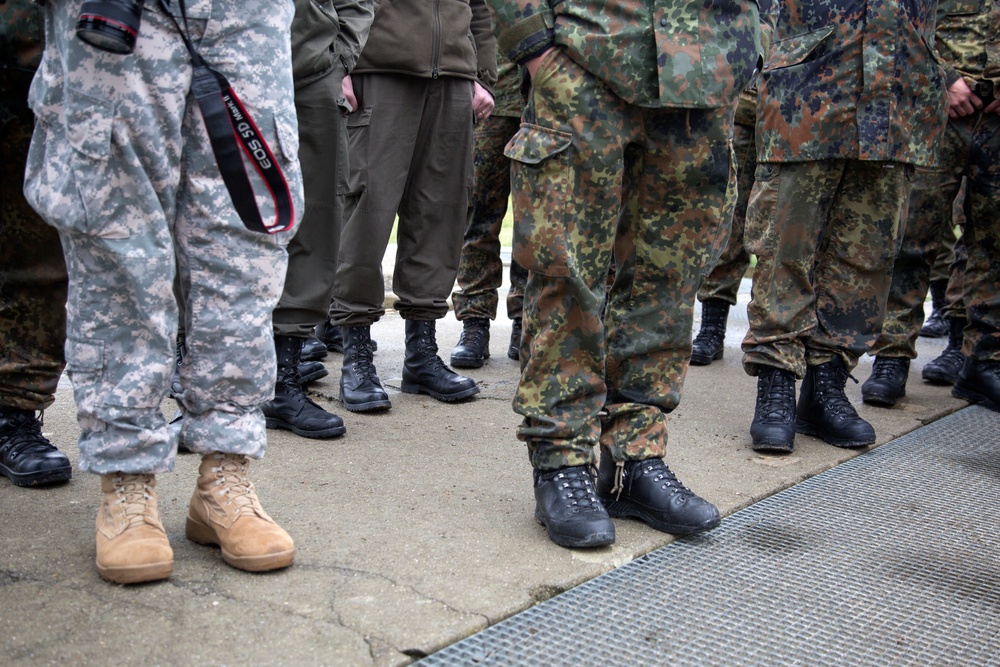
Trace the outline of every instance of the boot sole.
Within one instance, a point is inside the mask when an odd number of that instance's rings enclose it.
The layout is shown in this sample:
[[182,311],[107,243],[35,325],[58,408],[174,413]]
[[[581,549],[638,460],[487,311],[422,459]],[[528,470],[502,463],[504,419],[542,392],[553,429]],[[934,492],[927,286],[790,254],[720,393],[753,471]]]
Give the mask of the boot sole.
[[875,438],[865,441],[858,441],[835,438],[828,436],[810,424],[796,420],[795,425],[795,431],[799,434],[816,437],[831,445],[842,448],[853,449],[866,447],[875,443]]
[[717,517],[700,525],[684,525],[665,522],[633,504],[621,501],[606,500],[602,498],[601,502],[605,505],[609,515],[615,518],[632,518],[640,520],[656,530],[675,535],[690,535],[706,531],[716,527],[721,523],[721,517]]
[[401,390],[406,393],[415,394],[423,393],[443,402],[455,402],[478,394],[480,390],[478,386],[453,394],[445,395],[421,385],[403,382],[401,384]]
[[886,394],[862,394],[862,399],[865,404],[873,405],[883,407],[894,407],[901,398],[905,397],[905,390],[897,396],[894,396]]
[[921,375],[922,379],[930,384],[943,386],[946,385],[953,385],[957,378],[957,373],[953,375],[949,375],[943,372],[938,372],[931,370],[930,372],[925,368]]
[[760,442],[752,442],[752,450],[760,452],[785,453],[793,452],[794,447],[794,443],[783,441],[762,441]]
[[583,537],[569,536],[560,534],[553,531],[536,510],[535,519],[538,524],[544,527],[550,540],[554,543],[559,546],[571,548],[591,548],[608,546],[614,543],[615,539],[615,535],[614,531],[600,532],[595,532]]
[[391,402],[388,400],[371,401],[362,403],[353,403],[345,401],[342,394],[339,399],[346,410],[353,412],[382,412],[391,409]]
[[484,357],[478,358],[465,358],[452,356],[450,359],[450,366],[457,368],[480,368],[485,365],[486,361],[489,357],[489,354]]
[[8,478],[15,486],[22,487],[28,487],[48,485],[65,482],[71,479],[72,473],[72,466],[67,466],[59,468],[28,473],[20,473],[0,464],[0,474]]
[[118,584],[136,584],[162,580],[170,577],[172,573],[173,560],[126,567],[119,567],[111,568],[102,566],[99,562],[96,562],[96,568],[100,576],[107,581]]
[[977,404],[987,408],[995,412],[1000,412],[1000,404],[988,397],[980,393],[966,389],[956,384],[951,391],[953,397],[965,400],[972,404]]
[[185,533],[188,540],[204,546],[214,546],[219,547],[224,561],[229,565],[237,569],[252,572],[262,572],[285,568],[291,566],[294,560],[294,548],[286,551],[255,556],[236,556],[227,552],[218,541],[216,533],[209,527],[189,515],[186,522]]
[[346,426],[342,426],[318,431],[306,431],[281,420],[274,418],[266,418],[265,421],[266,428],[271,429],[276,429],[289,430],[302,437],[317,439],[335,437],[346,433]]
[[716,360],[720,360],[724,358],[724,351],[720,350],[719,352],[713,355],[708,355],[692,354],[690,358],[690,364],[697,366],[705,366],[709,365]]

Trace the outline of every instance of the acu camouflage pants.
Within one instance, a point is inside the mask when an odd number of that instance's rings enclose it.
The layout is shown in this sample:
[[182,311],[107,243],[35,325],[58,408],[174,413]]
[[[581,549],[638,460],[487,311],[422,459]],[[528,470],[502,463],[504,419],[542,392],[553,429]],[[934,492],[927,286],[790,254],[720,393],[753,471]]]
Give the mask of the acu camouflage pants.
[[[75,37],[80,0],[46,4],[46,51],[30,95],[38,123],[29,154],[25,192],[31,204],[60,232],[69,276],[66,359],[78,409],[81,469],[96,473],[158,473],[172,469],[177,446],[160,409],[173,373],[178,311],[173,289],[176,271],[185,303],[187,353],[180,375],[185,419],[179,436],[192,451],[238,453],[260,458],[267,444],[260,404],[273,395],[276,366],[270,315],[280,295],[286,267],[288,233],[277,237],[248,231],[237,216],[215,161],[202,118],[191,96],[192,65],[176,28],[157,3],[147,3],[134,56],[101,53]],[[230,80],[279,160],[300,212],[302,199],[290,58],[292,3],[263,0],[195,0],[187,4],[192,34],[201,54]]]

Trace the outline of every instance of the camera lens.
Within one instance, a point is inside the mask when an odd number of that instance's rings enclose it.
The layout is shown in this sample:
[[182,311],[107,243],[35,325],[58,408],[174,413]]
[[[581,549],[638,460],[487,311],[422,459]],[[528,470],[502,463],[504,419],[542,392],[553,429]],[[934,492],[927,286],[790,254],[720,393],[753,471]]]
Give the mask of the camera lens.
[[114,53],[127,54],[133,52],[139,30],[143,4],[142,0],[91,0],[83,3],[77,25],[77,35],[84,41],[97,48]]

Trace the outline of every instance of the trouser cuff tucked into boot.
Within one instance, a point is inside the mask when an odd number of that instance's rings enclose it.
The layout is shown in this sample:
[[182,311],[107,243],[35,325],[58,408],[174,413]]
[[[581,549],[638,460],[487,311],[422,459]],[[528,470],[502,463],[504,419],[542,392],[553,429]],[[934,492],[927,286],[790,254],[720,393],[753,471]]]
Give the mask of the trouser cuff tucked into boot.
[[228,564],[238,569],[255,572],[272,570],[291,566],[294,558],[294,544],[291,537],[263,509],[248,475],[249,461],[246,456],[216,452],[203,457],[199,472],[198,482],[190,503],[186,529],[187,538],[199,544],[220,546],[223,559]]

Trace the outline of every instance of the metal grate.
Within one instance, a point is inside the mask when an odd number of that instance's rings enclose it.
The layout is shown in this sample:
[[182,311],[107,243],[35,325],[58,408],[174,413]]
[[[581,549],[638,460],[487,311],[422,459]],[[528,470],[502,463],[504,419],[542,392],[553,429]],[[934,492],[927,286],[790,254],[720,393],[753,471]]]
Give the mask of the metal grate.
[[815,665],[819,666],[1000,665],[1000,415],[979,407],[966,408],[727,517],[719,528],[707,534],[680,540],[516,615],[420,661],[419,665],[574,665]]

